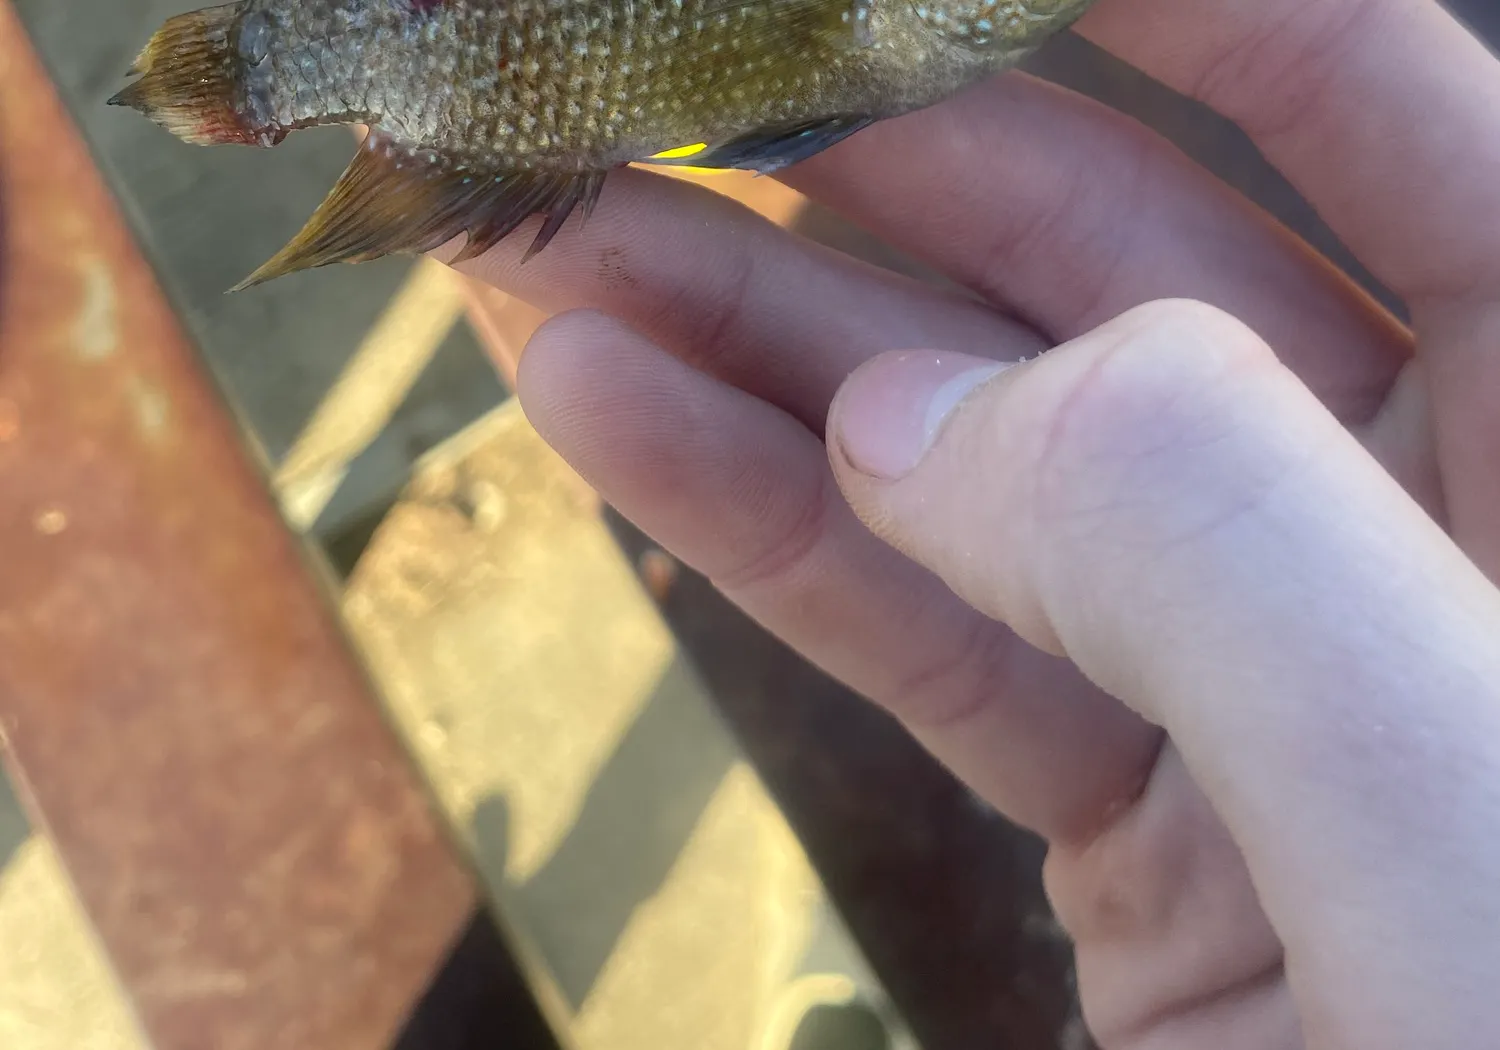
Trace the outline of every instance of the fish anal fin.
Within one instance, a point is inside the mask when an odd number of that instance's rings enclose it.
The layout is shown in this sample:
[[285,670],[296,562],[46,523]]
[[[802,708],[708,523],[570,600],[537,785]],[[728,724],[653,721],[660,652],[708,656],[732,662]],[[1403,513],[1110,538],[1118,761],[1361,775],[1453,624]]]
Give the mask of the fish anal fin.
[[697,168],[753,170],[762,175],[772,173],[821,153],[875,122],[874,117],[846,115],[769,128],[747,134],[679,159],[660,155],[645,162],[656,164],[681,164]]
[[543,249],[579,204],[589,213],[603,185],[605,172],[561,173],[534,171],[488,171],[437,152],[408,147],[373,129],[337,183],[299,233],[279,253],[233,290],[238,291],[296,272],[338,263],[367,262],[390,254],[415,254],[430,251],[460,236],[469,238],[458,259],[469,258],[488,250],[537,213],[547,216],[526,258]]

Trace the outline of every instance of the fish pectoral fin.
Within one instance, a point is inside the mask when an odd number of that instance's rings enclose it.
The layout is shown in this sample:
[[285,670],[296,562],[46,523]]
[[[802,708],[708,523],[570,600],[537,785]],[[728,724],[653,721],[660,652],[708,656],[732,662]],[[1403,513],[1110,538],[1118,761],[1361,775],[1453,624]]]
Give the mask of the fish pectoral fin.
[[367,262],[390,254],[429,252],[466,233],[468,242],[454,261],[472,258],[490,249],[535,214],[545,218],[524,258],[528,260],[548,245],[575,209],[581,208],[584,220],[591,214],[603,188],[606,172],[556,173],[533,171],[485,171],[433,151],[410,148],[373,129],[352,162],[312,217],[289,245],[232,291],[242,290],[291,273],[337,263]]
[[760,174],[770,174],[820,153],[874,123],[876,118],[865,116],[838,116],[751,132],[719,145],[679,157],[659,154],[645,162],[656,164],[683,164],[698,168],[753,170]]

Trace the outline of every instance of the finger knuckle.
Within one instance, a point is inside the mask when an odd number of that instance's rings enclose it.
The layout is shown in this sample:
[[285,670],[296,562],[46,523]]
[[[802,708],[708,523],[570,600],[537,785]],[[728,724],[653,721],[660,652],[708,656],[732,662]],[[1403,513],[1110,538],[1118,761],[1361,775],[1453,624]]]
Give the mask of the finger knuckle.
[[1251,415],[1245,403],[1251,385],[1243,381],[1248,372],[1277,366],[1273,355],[1257,337],[1229,316],[1201,302],[1165,301],[1146,305],[1126,315],[1064,370],[1045,412],[1035,474],[1034,508],[1051,524],[1081,521],[1130,503],[1213,446],[1231,438]]
[[[992,303],[1014,304],[1017,275],[1050,266],[1057,276],[1037,287],[1029,298],[1036,317],[1029,320],[1042,331],[1049,327],[1042,318],[1064,313],[1087,324],[1101,317],[1136,251],[1140,231],[1149,229],[1149,224],[1122,227],[1117,218],[1122,212],[1139,213],[1160,193],[1160,152],[1139,127],[1111,114],[1092,122],[1086,131],[1110,158],[1110,178],[1101,180],[1093,167],[1072,164],[1047,173],[1048,178],[1035,180],[1046,187],[1026,201],[1026,207],[1013,207],[997,214],[1009,220],[996,229],[978,265],[975,289]],[[1065,310],[1059,296],[1066,290]]]
[[1375,22],[1376,0],[1350,0],[1338,3],[1267,4],[1251,16],[1251,21],[1215,50],[1188,84],[1188,94],[1235,120],[1263,142],[1283,136],[1295,128],[1306,126],[1323,108],[1333,79],[1327,71],[1342,68],[1341,56],[1363,47]]
[[806,484],[806,494],[803,498],[788,500],[785,505],[795,509],[786,524],[764,530],[767,537],[749,556],[740,556],[732,566],[713,574],[714,583],[721,591],[732,596],[742,596],[759,589],[778,587],[802,568],[818,549],[827,534],[836,496],[831,477],[827,471],[817,471]]
[[959,631],[946,635],[946,644],[921,652],[916,662],[894,678],[883,691],[885,705],[906,723],[921,731],[932,732],[959,729],[971,722],[991,703],[995,692],[1004,680],[1005,664],[1011,651],[1005,636],[996,631],[994,623],[976,614]]
[[[685,358],[697,367],[714,374],[725,372],[745,345],[746,315],[755,296],[761,269],[759,252],[752,237],[744,250],[726,256],[704,259],[691,280],[678,281],[675,290],[664,296],[645,326],[647,330],[683,348]],[[690,329],[692,338],[684,340],[683,335]]]

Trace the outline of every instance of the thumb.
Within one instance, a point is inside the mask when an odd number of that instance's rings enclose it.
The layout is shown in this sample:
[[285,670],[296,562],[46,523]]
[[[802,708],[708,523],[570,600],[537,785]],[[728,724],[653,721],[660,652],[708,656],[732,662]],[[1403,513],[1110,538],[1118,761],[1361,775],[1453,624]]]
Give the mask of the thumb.
[[[1139,607],[1142,579],[1157,579],[1151,561],[1195,536],[1231,522],[1339,428],[1314,406],[1283,407],[1295,384],[1260,340],[1228,315],[1196,303],[1168,302],[1141,307],[1031,362],[997,362],[963,355],[922,352],[886,354],[854,373],[832,405],[828,430],[833,467],[845,496],[869,528],[939,574],[972,605],[1010,625],[1038,648],[1092,662],[1111,690],[1134,691],[1117,677],[1133,663],[1127,653],[1099,651],[1124,640],[1105,623],[1086,622],[1115,611],[1101,604],[1106,591]],[[1069,654],[1063,631],[1085,647]],[[1267,404],[1277,405],[1278,418],[1267,426]],[[1132,633],[1153,631],[1151,623],[1132,623]]]
[[[843,494],[870,528],[941,577],[966,600],[1044,650],[1070,658],[1098,685],[1165,730],[1242,849],[1263,903],[1287,951],[1288,971],[1333,994],[1315,1004],[1353,1046],[1437,1045],[1417,1018],[1439,1018],[1449,1034],[1468,1030],[1494,1002],[1457,999],[1500,962],[1490,939],[1500,908],[1492,891],[1500,871],[1500,594],[1254,334],[1225,314],[1193,303],[1144,306],[1031,362],[1006,367],[981,359],[926,353],[885,355],[860,369],[840,390],[828,423],[830,457]],[[1360,907],[1329,906],[1329,885]]]

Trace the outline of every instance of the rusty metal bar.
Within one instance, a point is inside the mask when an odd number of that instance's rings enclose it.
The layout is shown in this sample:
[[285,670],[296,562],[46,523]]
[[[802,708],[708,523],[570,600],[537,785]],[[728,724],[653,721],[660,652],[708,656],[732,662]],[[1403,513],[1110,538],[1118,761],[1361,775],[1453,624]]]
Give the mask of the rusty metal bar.
[[385,721],[295,540],[285,528],[236,431],[133,243],[7,1],[0,0],[0,481],[6,496],[0,514],[0,721],[5,751],[36,819],[54,841],[146,1031],[159,1050],[265,1050],[272,1047],[369,1050],[391,1046],[476,913],[476,884],[431,811],[417,774]]

